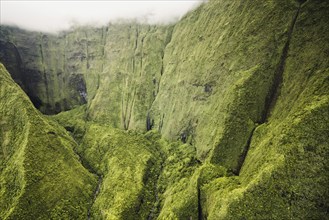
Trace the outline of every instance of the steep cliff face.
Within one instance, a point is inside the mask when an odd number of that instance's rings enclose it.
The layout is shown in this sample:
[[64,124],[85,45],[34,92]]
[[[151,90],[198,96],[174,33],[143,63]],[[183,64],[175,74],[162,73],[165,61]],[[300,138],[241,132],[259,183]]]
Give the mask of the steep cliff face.
[[[214,0],[202,5],[173,26],[155,26],[132,23],[112,24],[102,28],[83,27],[54,36],[45,34],[27,32],[9,27],[2,27],[0,60],[9,70],[13,79],[24,89],[36,106],[45,113],[52,113],[73,108],[78,105],[86,104],[72,110],[51,117],[73,135],[78,143],[72,142],[67,149],[75,148],[85,166],[98,177],[98,188],[95,178],[86,178],[94,193],[91,197],[90,191],[80,199],[90,198],[87,218],[105,219],[326,219],[328,215],[329,195],[326,185],[329,180],[328,168],[329,102],[328,17],[329,3],[322,1],[241,1]],[[53,122],[53,128],[62,132],[60,138],[66,137],[72,141],[62,127]],[[19,191],[2,206],[10,207],[19,196]],[[3,132],[3,152],[7,151],[7,133]],[[20,121],[21,119],[9,114],[6,120]],[[41,117],[34,120],[41,124],[48,120]],[[68,150],[68,157],[77,162],[72,152]],[[24,133],[25,126],[18,128],[17,133]],[[2,172],[3,181],[12,181]],[[14,146],[20,152],[21,145],[17,142]],[[24,183],[19,182],[18,189],[24,189]],[[12,161],[19,160],[19,154],[12,157]],[[3,112],[9,111],[7,104],[3,108]],[[26,111],[36,113],[33,107]],[[41,142],[45,134],[35,134],[40,136]],[[4,188],[1,193],[11,192]],[[10,167],[7,162],[2,165]],[[83,179],[84,175],[76,174]]]
[[[72,44],[73,46],[81,42],[72,41],[67,42],[66,36],[56,36],[33,32],[28,32],[15,28],[5,27],[1,27],[0,39],[1,45],[0,59],[7,66],[10,72],[13,72],[14,78],[22,87],[29,96],[34,105],[43,112],[47,114],[51,114],[70,109],[78,105],[85,103],[87,98],[86,93],[86,86],[83,74],[77,66],[73,65],[70,59],[82,61],[82,56],[77,50],[77,54],[71,54],[65,50]],[[84,66],[83,62],[78,66]]]
[[[198,158],[203,161],[208,157],[212,162],[227,166],[235,172],[238,166],[237,162],[251,134],[257,123],[261,123],[266,106],[266,99],[269,97],[284,46],[288,38],[289,29],[298,9],[298,5],[294,2],[280,1],[273,2],[213,1],[191,13],[175,26],[171,42],[166,49],[164,60],[164,74],[158,95],[152,107],[155,125],[164,136],[171,139],[181,139],[185,142],[190,142],[197,148]],[[170,100],[169,106],[166,100]]]
[[164,48],[169,41],[171,36],[172,27],[160,26],[158,27],[146,25],[132,24],[118,24],[116,25],[110,25],[107,30],[106,39],[106,43],[104,49],[104,67],[103,71],[99,76],[100,81],[98,87],[95,97],[91,100],[88,110],[90,119],[97,122],[109,124],[115,127],[125,129],[136,129],[142,131],[146,129],[146,120],[148,112],[154,99],[157,94],[162,73],[162,59],[164,55]]
[[328,213],[328,189],[322,186],[328,183],[328,150],[329,144],[328,139],[329,99],[328,62],[327,50],[329,46],[327,33],[329,28],[325,21],[328,19],[328,3],[311,1],[306,3],[300,9],[286,50],[283,54],[279,69],[282,73],[282,77],[277,81],[271,104],[265,122],[257,126],[249,143],[250,147],[238,178],[219,178],[212,181],[202,187],[203,202],[205,208],[204,212],[209,219],[281,219],[285,218],[298,219],[327,219]]
[[172,26],[153,26],[134,23],[130,24],[111,24],[103,28],[77,28],[72,31],[60,33],[59,35],[54,35],[24,31],[16,28],[2,27],[0,38],[1,45],[0,59],[9,69],[15,81],[20,84],[30,97],[35,106],[47,115],[71,109],[85,103],[89,100],[89,116],[91,120],[112,125],[119,128],[145,130],[148,111],[158,91],[163,65],[164,47],[170,41]]

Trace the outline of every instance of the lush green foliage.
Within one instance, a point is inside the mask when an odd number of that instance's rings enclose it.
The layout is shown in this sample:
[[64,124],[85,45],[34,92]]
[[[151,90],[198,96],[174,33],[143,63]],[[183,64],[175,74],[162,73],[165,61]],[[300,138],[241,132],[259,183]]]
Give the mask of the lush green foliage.
[[[54,107],[58,101],[61,111],[66,97],[72,109],[77,103],[75,85],[57,83],[80,74],[85,79],[89,102],[77,108],[47,118],[38,112],[2,66],[0,70],[0,142],[0,219],[85,219],[87,215],[92,219],[321,219],[328,219],[329,145],[329,69],[328,50],[329,46],[328,1],[307,1],[302,4],[295,0],[243,1],[212,0],[192,11],[174,26],[154,26],[131,23],[118,23],[102,28],[80,27],[55,37],[36,33],[26,38],[26,32],[7,27],[1,30],[1,36],[7,36],[4,40],[16,43],[26,68],[37,70],[44,68],[49,81],[47,92],[44,84],[35,87],[42,101]],[[9,62],[13,78],[20,84],[24,84],[15,78],[21,69]],[[41,43],[44,60],[32,49]],[[8,53],[8,61],[17,62],[17,53]],[[66,57],[61,60],[57,59],[56,53]],[[26,42],[32,42],[30,48],[25,48]],[[6,45],[6,51],[16,47]]]
[[[266,123],[257,127],[252,138],[249,151],[239,177],[226,177],[216,179],[202,187],[202,201],[205,207],[205,215],[210,219],[326,219],[328,215],[328,190],[325,186],[329,181],[328,166],[329,100],[328,62],[324,59],[329,40],[326,33],[329,29],[326,21],[329,15],[323,16],[329,5],[310,3],[302,7],[293,31],[283,73],[283,79],[276,102]],[[317,43],[308,40],[310,36],[317,36]],[[312,11],[312,15],[308,14]]]
[[102,180],[100,191],[93,205],[92,211],[94,219],[146,219],[154,202],[153,188],[157,173],[159,173],[161,159],[156,145],[142,136],[137,134],[127,132],[109,127],[92,124],[87,127],[86,133],[81,144],[79,151],[92,168],[101,176]]
[[73,139],[69,136],[63,128],[48,120],[35,109],[29,99],[20,88],[10,77],[10,76],[1,63],[0,70],[0,113],[1,117],[0,138],[1,146],[0,156],[1,160],[0,169],[0,219],[67,219],[71,218],[76,219],[85,219],[87,215],[87,209],[91,204],[92,192],[96,185],[96,178],[85,169],[81,164],[78,157],[73,150],[77,145]]

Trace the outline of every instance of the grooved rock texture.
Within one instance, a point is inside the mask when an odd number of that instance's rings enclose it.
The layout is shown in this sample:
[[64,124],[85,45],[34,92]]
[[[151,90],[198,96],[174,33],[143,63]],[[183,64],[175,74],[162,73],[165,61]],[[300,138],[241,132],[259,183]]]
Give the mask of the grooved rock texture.
[[25,31],[20,29],[3,26],[0,33],[0,60],[7,66],[15,81],[21,85],[37,108],[44,113],[51,114],[71,109],[89,101],[90,112],[89,117],[96,121],[109,124],[115,127],[127,129],[131,128],[145,130],[147,113],[158,91],[162,69],[162,59],[164,55],[164,49],[171,36],[172,27],[143,25],[136,24],[115,24],[102,28],[77,28],[72,31],[62,33],[55,35]]
[[[1,45],[0,59],[8,68],[9,72],[12,72],[14,78],[22,87],[28,95],[35,106],[43,112],[49,114],[57,113],[61,111],[70,109],[87,101],[86,84],[83,76],[83,72],[86,67],[86,61],[83,60],[84,54],[80,50],[84,49],[81,45],[81,38],[77,41],[72,34],[68,36],[64,34],[60,36],[56,36],[33,32],[28,32],[15,28],[1,27],[0,38],[0,47]],[[78,59],[79,65],[75,65]],[[18,61],[16,64],[12,62]],[[79,50],[74,49],[79,48]]]
[[[182,18],[176,25],[160,26],[132,23],[119,23],[100,28],[82,27],[55,35],[23,31],[10,27],[1,27],[0,38],[0,60],[8,69],[12,77],[24,90],[38,109],[48,114],[75,108],[47,118],[36,112],[24,95],[24,105],[17,104],[17,109],[22,109],[33,116],[33,122],[54,129],[55,134],[54,140],[60,141],[62,150],[56,153],[68,156],[63,165],[69,162],[76,165],[67,168],[67,172],[81,169],[72,180],[66,175],[65,183],[88,185],[87,189],[70,204],[81,201],[81,210],[67,211],[74,216],[86,216],[93,219],[327,219],[329,207],[329,192],[326,186],[329,181],[328,165],[329,139],[329,23],[329,2],[313,0],[303,1],[287,0],[251,1],[239,0],[235,1],[213,0],[202,5]],[[0,204],[4,211],[0,216],[6,219],[19,203],[19,198],[29,178],[24,178],[21,158],[26,156],[22,153],[12,154],[1,166],[2,195],[6,198]],[[26,119],[14,114],[7,102],[14,96],[1,89],[1,123],[11,122],[16,134],[8,132],[4,125],[1,133],[3,156],[12,148],[16,152],[26,152],[23,138],[30,134],[26,131]],[[35,149],[43,149],[46,134],[40,128],[35,137]],[[5,72],[5,79],[21,94],[22,93]],[[66,196],[76,195],[77,185]],[[88,169],[89,173],[79,164],[77,155],[81,156],[82,165]],[[32,163],[37,164],[39,157],[29,157]],[[15,177],[6,175],[11,169],[16,171]],[[42,179],[45,183],[54,184],[51,179]],[[17,187],[11,191],[7,183],[13,184]],[[33,196],[42,197],[41,191],[36,191]],[[52,158],[54,151],[47,153],[39,151]],[[30,186],[42,190],[37,184],[33,182]],[[33,173],[45,168],[37,167]],[[44,209],[51,210],[52,203]],[[16,122],[25,125],[16,127]],[[46,202],[54,201],[47,197]],[[3,88],[8,84],[0,83]],[[75,138],[75,143],[68,134]]]
[[232,1],[214,1],[204,5],[188,15],[175,26],[171,42],[166,48],[164,60],[164,72],[158,95],[152,107],[152,117],[163,136],[172,139],[178,139],[182,137],[196,147],[198,158],[203,161],[207,158],[211,158],[212,162],[227,166],[232,170],[236,169],[238,160],[256,123],[260,123],[265,106],[265,101],[270,92],[274,79],[275,72],[280,61],[281,53],[287,39],[287,33],[298,6],[293,2],[282,1],[258,2]]
[[145,130],[147,114],[156,95],[157,95],[162,73],[162,60],[164,53],[164,49],[171,36],[172,27],[158,27],[146,25],[132,24],[118,24],[108,26],[106,38],[106,43],[104,49],[104,67],[103,72],[99,75],[100,83],[96,94],[89,104],[89,117],[93,120],[102,123],[110,124],[114,127],[125,129]]

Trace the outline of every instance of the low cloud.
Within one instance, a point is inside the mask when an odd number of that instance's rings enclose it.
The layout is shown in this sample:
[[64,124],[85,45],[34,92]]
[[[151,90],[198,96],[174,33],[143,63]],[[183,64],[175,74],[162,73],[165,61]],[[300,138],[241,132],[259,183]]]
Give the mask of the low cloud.
[[0,20],[1,24],[12,25],[18,26],[24,29],[47,32],[56,32],[68,29],[73,25],[95,25],[100,26],[105,25],[109,22],[113,22],[119,20],[126,20],[137,19],[138,21],[146,23],[159,24],[174,22],[179,19],[189,11],[195,8],[206,0],[162,0],[152,1],[126,0],[120,1],[106,0],[92,1],[83,1],[73,0],[69,1],[59,0],[58,1],[50,0],[46,1],[0,0],[1,10]]

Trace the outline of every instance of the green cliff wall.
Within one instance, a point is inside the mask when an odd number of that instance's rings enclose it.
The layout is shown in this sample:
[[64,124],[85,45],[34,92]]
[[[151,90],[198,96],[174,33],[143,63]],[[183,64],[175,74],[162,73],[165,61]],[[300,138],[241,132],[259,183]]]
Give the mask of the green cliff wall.
[[147,25],[141,25],[136,23],[128,24],[128,23],[110,25],[104,28],[78,27],[73,30],[55,35],[33,32],[29,32],[15,28],[1,26],[0,41],[1,45],[0,60],[7,66],[16,82],[20,84],[30,97],[35,106],[47,115],[71,109],[85,103],[89,98],[90,118],[96,121],[109,123],[116,127],[125,128],[145,129],[147,112],[157,93],[162,72],[162,59],[164,55],[164,49],[171,36],[171,27],[158,27]]
[[[33,101],[35,95],[40,101],[39,109],[46,113],[53,113],[84,105],[47,119],[40,115],[35,123],[51,123],[55,131],[63,132],[55,138],[73,141],[63,145],[72,161],[78,162],[72,148],[81,156],[83,164],[98,177],[98,187],[94,178],[89,173],[76,175],[89,184],[90,188],[80,199],[88,199],[88,216],[97,219],[327,219],[329,206],[327,184],[329,180],[328,168],[329,102],[328,16],[329,6],[328,2],[312,0],[240,1],[212,0],[189,13],[175,25],[157,26],[132,23],[111,24],[102,28],[81,27],[55,35],[28,32],[10,27],[1,27],[1,45],[0,59],[10,71],[13,79],[23,88]],[[5,199],[3,216],[11,215],[10,207],[15,207],[29,178],[10,179],[3,170],[1,182],[17,185],[17,190],[11,197],[9,187],[1,189]],[[18,163],[25,154],[13,154],[2,166],[15,171],[18,176],[22,176],[24,164]],[[8,113],[8,104],[4,104],[2,115],[13,123],[24,119]],[[22,152],[25,145],[18,144],[25,141],[18,138],[13,146],[16,152]],[[2,149],[7,152],[8,135],[4,129]],[[18,126],[16,134],[26,134],[26,126]],[[45,134],[38,133],[34,138],[40,142],[40,148]],[[80,216],[87,212],[85,207],[79,211],[68,211]],[[11,98],[2,91],[3,101]],[[30,106],[28,112],[38,113]],[[76,143],[69,137],[68,132],[76,139]],[[31,161],[39,161],[38,156]]]
[[198,158],[203,161],[208,157],[214,162],[236,170],[238,158],[257,123],[261,123],[266,103],[265,103],[275,79],[275,73],[280,61],[281,54],[288,37],[289,29],[298,8],[297,4],[292,1],[249,2],[241,1],[212,1],[189,14],[175,26],[171,42],[166,48],[164,60],[164,72],[161,82],[158,96],[152,106],[152,115],[155,121],[155,125],[164,136],[170,139],[181,139],[193,144],[197,148]]
[[329,117],[328,112],[329,102],[328,59],[326,53],[328,46],[328,37],[326,33],[329,29],[326,23],[328,16],[328,4],[311,1],[301,7],[292,32],[289,45],[281,67],[282,77],[278,85],[265,123],[258,125],[253,133],[250,143],[250,147],[238,178],[234,177],[216,179],[203,186],[201,195],[204,206],[204,214],[210,219],[328,219],[328,190],[325,186],[329,179],[328,171],[328,121]]
[[[86,87],[84,78],[81,71],[75,66],[72,68],[66,61],[72,59],[72,55],[65,50],[71,47],[66,44],[77,44],[76,42],[69,43],[65,36],[56,36],[33,32],[28,32],[15,28],[5,27],[1,27],[0,40],[2,49],[0,54],[1,60],[15,76],[14,78],[22,87],[29,96],[34,105],[43,112],[49,114],[57,113],[61,111],[70,109],[81,104],[86,103]],[[81,59],[78,52],[74,55],[74,60]],[[16,60],[20,61],[16,65],[11,62]]]
[[117,24],[108,26],[106,37],[106,43],[104,47],[104,68],[99,77],[100,82],[95,97],[90,101],[88,110],[90,119],[97,122],[109,124],[115,127],[125,129],[136,129],[141,131],[146,130],[146,120],[148,112],[154,99],[157,94],[162,72],[162,60],[164,53],[164,49],[171,36],[171,27],[162,26],[158,27],[146,25],[132,24]]

